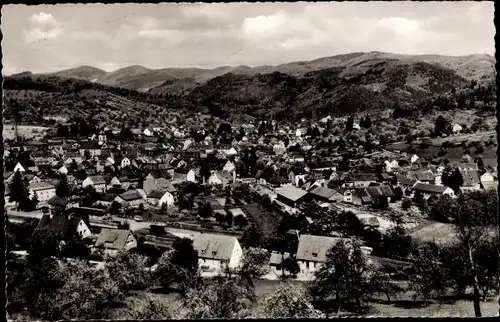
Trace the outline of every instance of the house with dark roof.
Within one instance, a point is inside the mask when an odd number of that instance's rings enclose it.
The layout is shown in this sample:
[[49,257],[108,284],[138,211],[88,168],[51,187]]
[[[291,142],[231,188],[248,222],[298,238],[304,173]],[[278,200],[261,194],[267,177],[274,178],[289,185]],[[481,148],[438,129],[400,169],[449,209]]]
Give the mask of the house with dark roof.
[[106,193],[102,193],[98,194],[95,201],[95,205],[107,207],[111,206],[111,205],[115,199],[118,195],[119,194],[111,193],[109,191]]
[[417,183],[412,189],[414,193],[422,193],[424,198],[424,199],[428,199],[431,195],[448,195],[451,197],[455,197],[455,193],[454,193],[453,189],[450,188],[445,186],[421,183]]
[[174,205],[175,200],[172,194],[167,191],[163,190],[154,190],[147,193],[147,199],[148,203],[156,207],[161,207],[165,204],[169,207]]
[[118,202],[123,205],[133,207],[137,207],[141,204],[145,204],[147,201],[147,195],[144,190],[140,189],[137,189],[133,190],[127,191],[117,196],[116,196],[114,201]]
[[314,186],[308,193],[310,198],[317,201],[324,202],[332,202],[336,201],[333,196],[334,196],[336,191],[332,189],[326,187],[318,186]]
[[32,195],[36,194],[37,197],[40,202],[44,202],[49,200],[56,195],[56,186],[48,182],[44,181],[39,181],[41,182],[37,182],[29,184],[30,195],[31,194]]
[[88,153],[92,158],[96,156],[100,156],[101,152],[101,147],[97,142],[91,141],[87,141],[89,142],[82,142],[79,148],[80,155],[85,158],[85,154]]
[[193,247],[198,252],[199,266],[203,271],[209,271],[222,273],[226,267],[233,269],[237,268],[241,261],[243,254],[242,249],[236,237],[232,236],[215,234],[208,234],[202,233],[193,235]]
[[293,186],[284,186],[284,187],[277,189],[277,200],[291,207],[296,207],[296,205],[300,202],[304,200],[308,193],[307,191],[297,188]]
[[93,186],[96,191],[99,192],[106,192],[107,186],[111,179],[107,176],[97,175],[93,175],[95,176],[88,176],[82,183],[82,187],[85,188],[88,186]]
[[369,186],[365,188],[367,193],[373,201],[374,200],[380,199],[382,198],[386,198],[388,202],[391,202],[391,198],[395,196],[392,190],[389,186],[385,185],[378,185],[374,186]]
[[481,189],[481,184],[479,174],[477,170],[461,170],[462,177],[463,179],[463,183],[460,189],[463,192],[477,191]]
[[66,237],[70,237],[74,234],[76,234],[82,238],[86,238],[92,235],[91,231],[87,224],[80,218],[75,216],[71,216],[67,217],[62,215],[53,216],[48,214],[44,214],[41,218],[35,230],[47,228],[58,232],[62,234]]
[[94,245],[94,249],[104,249],[105,253],[112,256],[116,254],[121,251],[125,251],[133,249],[137,247],[137,240],[130,230],[122,230],[116,229],[102,228],[101,232],[100,232]]
[[310,274],[315,272],[320,269],[321,265],[326,262],[326,257],[329,250],[340,241],[343,239],[341,238],[320,236],[308,235],[300,235],[296,257],[301,273]]
[[355,174],[350,174],[345,177],[344,182],[344,187],[359,188],[363,188],[369,186],[370,184],[377,183],[378,181],[377,175],[373,173],[353,173]]

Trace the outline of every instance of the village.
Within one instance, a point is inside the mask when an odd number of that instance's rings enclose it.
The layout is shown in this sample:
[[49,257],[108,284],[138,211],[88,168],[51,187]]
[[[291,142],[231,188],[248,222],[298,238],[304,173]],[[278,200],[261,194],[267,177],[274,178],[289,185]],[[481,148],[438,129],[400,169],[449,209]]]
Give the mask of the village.
[[[6,157],[14,167],[5,173],[7,217],[14,222],[33,218],[40,219],[37,228],[67,229],[80,236],[93,251],[102,250],[107,254],[149,248],[162,251],[169,249],[176,238],[191,238],[198,254],[200,270],[207,276],[220,273],[227,267],[234,269],[240,265],[244,247],[257,245],[247,238],[250,230],[269,230],[269,222],[281,218],[307,218],[302,224],[291,224],[288,230],[266,232],[266,243],[257,244],[270,252],[269,264],[273,269],[262,278],[279,279],[284,273],[282,263],[292,257],[300,269],[292,274],[298,279],[311,279],[324,260],[328,250],[342,235],[334,231],[322,236],[307,234],[307,228],[316,218],[300,205],[314,204],[329,211],[351,212],[367,230],[376,230],[383,234],[395,225],[394,216],[398,216],[414,237],[430,240],[445,239],[443,224],[418,209],[417,201],[478,191],[496,190],[497,183],[497,168],[465,154],[461,159],[441,162],[374,146],[368,151],[341,140],[327,142],[314,132],[324,131],[335,121],[328,117],[309,127],[278,127],[275,121],[244,125],[232,131],[230,123],[221,123],[216,131],[210,133],[197,132],[195,138],[183,127],[121,130],[128,133],[129,140],[120,141],[121,131],[102,128],[88,137],[72,136],[71,124],[61,125],[42,141],[13,142],[6,149]],[[344,133],[361,131],[360,125],[344,118],[335,120]],[[271,241],[284,236],[296,246],[284,249]],[[457,173],[462,178],[457,190],[452,182]],[[29,196],[15,198],[24,185]],[[369,257],[373,250],[372,245],[364,245],[363,250]],[[455,125],[452,136],[460,134],[461,126]],[[170,138],[169,143],[159,143],[166,135]],[[265,206],[266,213],[258,213]]]

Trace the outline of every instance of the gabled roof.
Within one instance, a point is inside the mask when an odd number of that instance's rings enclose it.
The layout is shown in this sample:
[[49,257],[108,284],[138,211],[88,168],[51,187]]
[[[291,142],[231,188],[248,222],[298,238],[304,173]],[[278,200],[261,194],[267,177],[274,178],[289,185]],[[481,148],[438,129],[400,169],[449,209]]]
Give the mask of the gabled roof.
[[44,181],[40,181],[42,182],[31,183],[29,184],[29,188],[33,191],[46,190],[51,189],[55,189],[55,185],[52,184]]
[[167,193],[166,191],[154,190],[147,194],[148,199],[149,198],[158,199],[160,199]]
[[295,202],[304,197],[308,192],[304,190],[291,186],[286,186],[282,188],[277,192],[277,193],[285,198]]
[[87,178],[91,180],[93,184],[97,185],[102,184],[107,184],[110,180],[110,178],[106,176],[100,175],[96,175],[94,176],[90,176]]
[[108,193],[97,194],[96,200],[100,201],[111,202],[115,199],[118,194]]
[[299,238],[299,242],[296,256],[297,260],[321,262],[325,262],[327,253],[335,244],[342,240],[342,238],[338,238],[321,236],[305,235],[301,235]]
[[172,192],[176,192],[177,190],[173,185],[173,184],[166,179],[164,178],[157,178],[159,179],[155,179],[145,180],[143,183],[143,188],[146,193],[147,194],[154,190],[165,190],[172,193]]
[[393,191],[392,190],[389,186],[385,185],[379,185],[377,186],[370,186],[366,188],[367,193],[369,194],[371,198],[388,197],[393,197],[394,195]]
[[128,238],[131,233],[129,230],[123,230],[103,228],[97,238],[95,245],[97,247],[104,247],[110,249],[123,249],[125,246]]
[[100,147],[97,142],[91,141],[87,142],[82,142],[80,146],[80,149],[86,149],[84,150],[91,149],[100,149]]
[[290,254],[285,252],[283,255],[281,253],[272,251],[269,262],[269,264],[274,265],[280,265],[284,259],[286,259],[290,257]]
[[422,183],[418,182],[413,188],[414,190],[423,192],[428,193],[442,193],[449,188],[445,186],[444,186],[429,184]]
[[65,216],[54,216],[51,218],[49,214],[44,214],[40,220],[36,228],[37,229],[41,229],[46,227],[50,227],[50,229],[65,233],[75,232],[79,224],[81,219],[78,217],[72,216],[69,219]]
[[353,180],[356,181],[372,181],[376,182],[377,180],[377,178],[375,174],[371,173],[354,173],[352,176]]
[[335,193],[335,191],[326,187],[316,186],[310,191],[309,192],[310,194],[314,196],[318,196],[323,198],[330,199]]
[[126,201],[131,201],[139,199],[143,199],[143,196],[139,191],[135,190],[129,190],[131,191],[127,191],[119,195],[119,197]]
[[195,234],[193,238],[193,245],[194,249],[198,251],[198,256],[201,258],[229,261],[233,252],[234,248],[238,242],[236,237],[232,236],[211,234]]

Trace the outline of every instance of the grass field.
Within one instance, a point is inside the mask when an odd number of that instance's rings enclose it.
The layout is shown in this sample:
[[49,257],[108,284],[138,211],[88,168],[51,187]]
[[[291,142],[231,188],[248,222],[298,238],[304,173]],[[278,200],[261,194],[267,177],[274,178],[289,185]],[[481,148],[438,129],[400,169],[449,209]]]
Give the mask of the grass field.
[[[23,125],[18,125],[18,135],[24,138],[28,139],[39,138],[43,137],[45,132],[51,128],[47,127],[35,126]],[[4,124],[3,135],[5,140],[11,140],[15,138],[15,129],[14,125],[10,125]]]

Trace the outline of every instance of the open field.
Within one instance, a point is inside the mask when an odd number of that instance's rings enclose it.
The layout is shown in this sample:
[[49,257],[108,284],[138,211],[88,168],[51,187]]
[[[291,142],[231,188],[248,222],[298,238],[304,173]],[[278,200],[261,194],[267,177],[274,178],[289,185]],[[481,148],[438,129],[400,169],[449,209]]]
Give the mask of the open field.
[[[47,127],[35,126],[25,125],[18,125],[18,136],[28,139],[39,138],[43,137],[45,132],[51,128]],[[5,140],[11,140],[15,138],[15,125],[4,124],[3,135]]]

